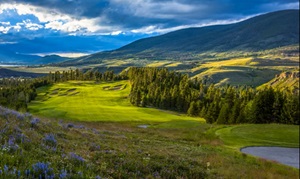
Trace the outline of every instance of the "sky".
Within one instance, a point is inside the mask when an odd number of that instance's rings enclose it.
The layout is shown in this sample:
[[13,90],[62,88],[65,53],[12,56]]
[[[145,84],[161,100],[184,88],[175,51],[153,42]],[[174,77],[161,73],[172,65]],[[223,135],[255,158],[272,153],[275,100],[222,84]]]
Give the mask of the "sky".
[[200,27],[209,25],[235,23],[257,15],[278,10],[291,9],[299,9],[299,0],[0,0],[0,48],[5,48],[16,53],[33,54],[50,54],[54,53],[59,54],[85,54],[100,51],[116,49],[138,39],[162,34],[179,29],[191,27]]

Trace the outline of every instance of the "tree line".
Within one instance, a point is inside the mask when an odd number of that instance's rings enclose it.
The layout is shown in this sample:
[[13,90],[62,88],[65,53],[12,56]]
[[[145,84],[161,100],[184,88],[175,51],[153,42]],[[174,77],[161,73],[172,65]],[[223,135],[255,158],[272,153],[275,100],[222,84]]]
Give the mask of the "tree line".
[[112,71],[107,71],[103,73],[100,72],[92,69],[84,71],[78,69],[74,70],[70,69],[72,70],[65,71],[59,72],[61,71],[57,71],[53,73],[51,72],[49,73],[47,78],[50,82],[54,83],[59,82],[63,82],[71,80],[88,81],[114,81],[127,79],[128,78],[124,75],[119,74],[119,75],[114,74],[114,72]]
[[281,91],[269,87],[259,90],[244,86],[236,87],[227,85],[222,87],[217,87],[212,84],[208,84],[199,79],[190,80],[187,74],[178,73],[173,71],[170,72],[166,69],[150,68],[146,67],[142,68],[133,67],[128,70],[127,74],[132,86],[129,98],[131,103],[136,106],[146,107],[147,106],[176,111],[186,113],[191,116],[197,116],[205,118],[208,123],[228,124],[251,123],[272,123],[295,124],[299,125],[299,93],[294,93],[290,91]]
[[0,105],[3,106],[20,111],[27,111],[27,105],[30,101],[34,100],[37,95],[36,90],[36,88],[49,84],[48,80],[44,78],[29,79],[17,78],[4,78],[0,80]]

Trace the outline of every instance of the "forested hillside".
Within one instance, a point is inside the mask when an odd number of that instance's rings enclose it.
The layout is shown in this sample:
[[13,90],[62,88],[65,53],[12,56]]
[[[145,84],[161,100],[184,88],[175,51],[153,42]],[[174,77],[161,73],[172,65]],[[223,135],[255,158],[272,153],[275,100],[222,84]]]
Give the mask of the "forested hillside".
[[132,84],[130,96],[130,102],[134,105],[144,107],[154,107],[182,112],[192,116],[197,116],[204,117],[208,123],[228,124],[251,123],[274,123],[299,124],[299,92],[295,93],[292,91],[282,91],[271,88],[273,87],[264,88],[260,90],[256,90],[252,88],[243,86],[234,86],[216,87],[212,84],[208,86],[204,81],[196,79],[190,81],[188,76],[180,73],[170,72],[166,69],[148,68],[131,68],[128,72],[128,76]]

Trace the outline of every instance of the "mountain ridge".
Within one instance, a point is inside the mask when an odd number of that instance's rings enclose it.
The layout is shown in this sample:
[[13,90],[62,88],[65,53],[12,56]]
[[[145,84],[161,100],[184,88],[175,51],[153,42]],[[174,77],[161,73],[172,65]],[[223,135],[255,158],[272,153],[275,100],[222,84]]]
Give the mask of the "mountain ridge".
[[299,44],[299,10],[282,10],[253,17],[244,21],[232,24],[201,27],[196,27],[178,30],[161,35],[153,37],[144,38],[131,43],[115,50],[96,53],[83,57],[71,61],[74,62],[86,62],[91,63],[106,59],[127,59],[131,58],[142,59],[169,59],[178,60],[183,59],[183,56],[188,59],[197,59],[199,54],[209,52],[243,51],[248,52],[270,49],[288,45]]

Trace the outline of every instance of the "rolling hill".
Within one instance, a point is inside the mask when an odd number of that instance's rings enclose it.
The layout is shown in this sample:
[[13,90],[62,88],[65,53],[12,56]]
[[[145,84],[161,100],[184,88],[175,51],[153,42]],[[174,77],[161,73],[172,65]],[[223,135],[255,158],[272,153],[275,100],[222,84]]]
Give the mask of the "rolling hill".
[[299,44],[299,10],[284,10],[261,15],[260,15],[238,23],[225,25],[219,25],[196,28],[192,28],[184,29],[172,32],[159,36],[141,39],[115,50],[111,51],[102,52],[79,58],[65,63],[65,64],[84,63],[98,63],[105,59],[141,59],[160,60],[164,59],[183,60],[197,60],[205,54],[208,56],[212,54],[226,52],[243,52],[250,53],[259,51],[272,49],[284,46]]
[[9,64],[28,65],[35,65],[46,64],[63,62],[64,61],[72,59],[70,58],[63,57],[56,55],[47,55],[43,57],[36,55],[31,55],[16,53],[12,51],[8,50],[4,48],[2,50],[0,47],[0,64]]

